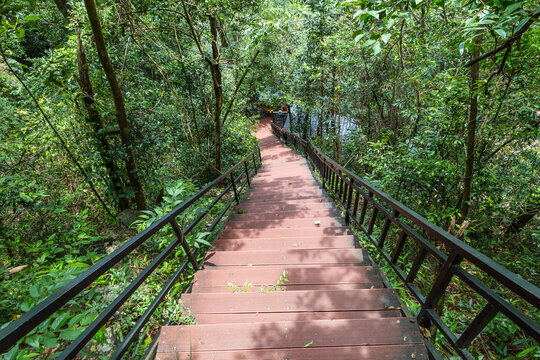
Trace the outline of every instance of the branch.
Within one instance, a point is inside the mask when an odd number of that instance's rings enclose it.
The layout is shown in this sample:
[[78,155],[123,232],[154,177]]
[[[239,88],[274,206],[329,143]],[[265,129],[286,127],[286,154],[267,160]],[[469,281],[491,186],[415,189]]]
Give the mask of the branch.
[[484,85],[486,88],[486,90],[489,83],[495,75],[502,73],[504,69],[505,65],[511,50],[511,46],[507,48],[505,53],[504,54],[500,65],[497,70],[493,71],[488,79]]
[[181,0],[182,6],[186,15],[186,19],[190,28],[193,38],[202,57],[204,59],[208,61],[207,57],[204,55],[204,51],[201,44],[200,39],[197,35],[190,15],[185,4],[184,0]]
[[222,124],[224,125],[235,99],[236,99],[237,93],[250,68],[252,67],[260,51],[258,49],[255,53],[253,58],[250,64],[246,69],[236,87],[234,91],[233,96],[230,101],[226,112],[223,119]]
[[530,19],[524,24],[522,28],[509,38],[503,43],[494,49],[483,54],[476,58],[471,60],[463,66],[465,67],[469,67],[480,61],[492,56],[505,49],[509,48],[513,45],[514,41],[518,40],[523,34],[536,20],[540,15],[540,8],[538,8],[533,11],[534,15],[532,15]]
[[[496,148],[493,152],[483,159],[484,162],[486,162],[490,159],[507,145],[516,140],[516,138],[512,138],[505,141],[505,142]],[[535,124],[530,125],[530,128],[534,128],[538,126],[540,124],[540,120],[539,120],[534,123]],[[527,130],[526,128],[523,132]]]

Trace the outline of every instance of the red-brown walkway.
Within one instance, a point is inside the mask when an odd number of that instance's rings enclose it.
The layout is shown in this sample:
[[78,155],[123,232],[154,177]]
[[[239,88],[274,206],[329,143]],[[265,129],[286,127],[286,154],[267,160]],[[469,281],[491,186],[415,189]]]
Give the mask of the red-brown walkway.
[[249,359],[282,360],[373,359],[427,359],[422,337],[415,319],[402,317],[399,302],[394,290],[385,288],[378,267],[372,267],[365,249],[355,248],[350,230],[344,226],[335,207],[324,195],[311,173],[305,160],[272,136],[267,118],[263,120],[257,133],[262,151],[263,167],[252,183],[252,187],[214,243],[214,250],[207,255],[204,270],[196,272],[191,293],[182,295],[181,303],[193,316],[197,325],[164,326],[161,331],[156,360],[232,360]]

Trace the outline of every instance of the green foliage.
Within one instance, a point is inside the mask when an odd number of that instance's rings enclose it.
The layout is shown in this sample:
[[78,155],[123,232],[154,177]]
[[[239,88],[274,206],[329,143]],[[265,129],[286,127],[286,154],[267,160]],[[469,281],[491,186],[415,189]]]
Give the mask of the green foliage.
[[[203,43],[201,55],[180,4],[140,1],[98,3],[107,48],[123,92],[133,140],[137,170],[152,210],[144,210],[135,227],[141,231],[214,179],[214,122],[215,100],[207,58],[213,57],[207,33],[209,12],[218,15],[223,96],[223,114],[231,108],[222,130],[223,169],[229,168],[257,146],[252,133],[261,106],[279,107],[286,103],[298,105],[293,129],[316,137],[315,142],[341,163],[447,230],[459,216],[465,158],[465,138],[470,100],[469,69],[462,66],[470,59],[473,41],[482,36],[482,54],[502,44],[524,28],[540,11],[536,1],[381,1],[246,1],[187,4]],[[0,314],[3,324],[12,321],[133,234],[105,213],[86,181],[91,180],[109,208],[120,211],[122,199],[134,208],[134,193],[125,168],[126,150],[121,143],[109,86],[98,59],[83,3],[71,1],[67,19],[51,2],[11,0],[0,3],[0,43],[14,74],[4,63],[0,64]],[[464,229],[463,240],[537,285],[540,281],[537,265],[540,223],[536,214],[514,233],[508,230],[524,213],[537,210],[540,196],[538,130],[540,31],[536,20],[512,47],[507,57],[504,50],[481,62],[473,192],[468,223],[458,221],[453,230]],[[175,237],[168,226],[126,261],[106,273],[85,295],[53,316],[7,354],[6,358],[53,357],[90,322],[95,315]],[[180,246],[158,273],[150,277],[108,325],[108,333],[102,330],[93,338],[97,345],[121,338],[186,255]],[[505,318],[495,319],[472,349],[478,358],[532,358],[540,351]],[[130,353],[140,356],[162,322],[190,323],[193,317],[176,300],[190,276],[179,280]],[[447,300],[446,319],[453,330],[463,330],[462,315],[473,308],[457,287]],[[186,238],[190,245],[205,252],[218,230],[209,231],[209,225],[225,207],[220,203],[208,213],[208,223],[201,224]],[[95,103],[85,107],[77,61],[79,32]],[[212,193],[176,220],[184,226],[209,207]],[[59,133],[55,135],[14,75],[21,77]],[[85,179],[59,144],[62,137],[89,177]],[[353,119],[353,127],[344,135],[336,124],[340,114]],[[233,99],[239,79],[249,65],[256,49],[261,51]],[[93,109],[104,124],[98,131],[89,116]],[[431,269],[427,264],[419,279],[427,284]],[[267,291],[278,290],[288,275],[284,275]],[[88,347],[85,356],[105,357]],[[437,338],[437,346],[446,351],[443,338]],[[409,308],[416,313],[419,304],[409,301]],[[111,160],[114,170],[106,169],[106,159]],[[284,94],[279,99],[270,90]],[[115,184],[124,190],[119,196]]]

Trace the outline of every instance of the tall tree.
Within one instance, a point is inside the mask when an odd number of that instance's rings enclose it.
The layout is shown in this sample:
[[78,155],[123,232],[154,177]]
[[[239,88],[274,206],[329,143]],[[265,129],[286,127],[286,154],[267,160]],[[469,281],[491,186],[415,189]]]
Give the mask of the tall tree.
[[[477,62],[471,66],[470,74],[469,107],[469,113],[467,126],[466,159],[464,176],[463,181],[463,189],[460,201],[460,218],[462,222],[467,218],[470,206],[473,179],[474,173],[475,155],[476,133],[478,110],[478,100],[480,68],[479,63]],[[475,38],[472,55],[473,59],[477,58],[480,53],[480,49],[482,41],[482,33],[480,30]]]
[[127,175],[131,185],[134,189],[136,203],[139,210],[146,209],[147,207],[144,190],[139,176],[134,151],[134,146],[131,134],[131,125],[128,120],[125,105],[124,98],[117,79],[116,74],[109,56],[105,42],[99,18],[94,0],[86,0],[84,1],[98,54],[99,59],[107,78],[111,91],[116,112],[116,119],[119,127],[120,137],[126,153],[126,158],[125,162]]
[[[123,188],[124,181],[114,160],[111,156],[111,146],[104,133],[104,122],[98,110],[93,88],[90,77],[85,49],[83,45],[79,28],[77,31],[77,66],[78,72],[77,81],[81,90],[81,95],[86,115],[86,119],[93,130],[93,134],[98,143],[97,148],[108,175],[118,201],[118,206],[121,211],[129,208],[129,203]],[[55,0],[58,9],[62,14],[66,20],[70,20],[70,14],[71,8],[66,0]]]

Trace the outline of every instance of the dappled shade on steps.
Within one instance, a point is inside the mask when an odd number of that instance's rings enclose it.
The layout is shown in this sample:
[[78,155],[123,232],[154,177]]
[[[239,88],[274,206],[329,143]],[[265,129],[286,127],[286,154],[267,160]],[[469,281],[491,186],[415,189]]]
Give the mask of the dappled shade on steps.
[[191,293],[182,295],[181,303],[186,313],[193,316],[198,325],[163,326],[155,359],[164,360],[190,359],[194,360],[287,359],[323,360],[332,359],[354,360],[367,359],[428,359],[416,319],[403,317],[395,290],[385,288],[379,269],[372,265],[366,250],[356,247],[350,228],[344,226],[337,210],[323,193],[313,177],[305,160],[284,145],[271,134],[268,119],[263,119],[257,133],[262,151],[263,168],[252,182],[252,186],[214,243],[214,248],[206,256],[204,269],[196,272]]

